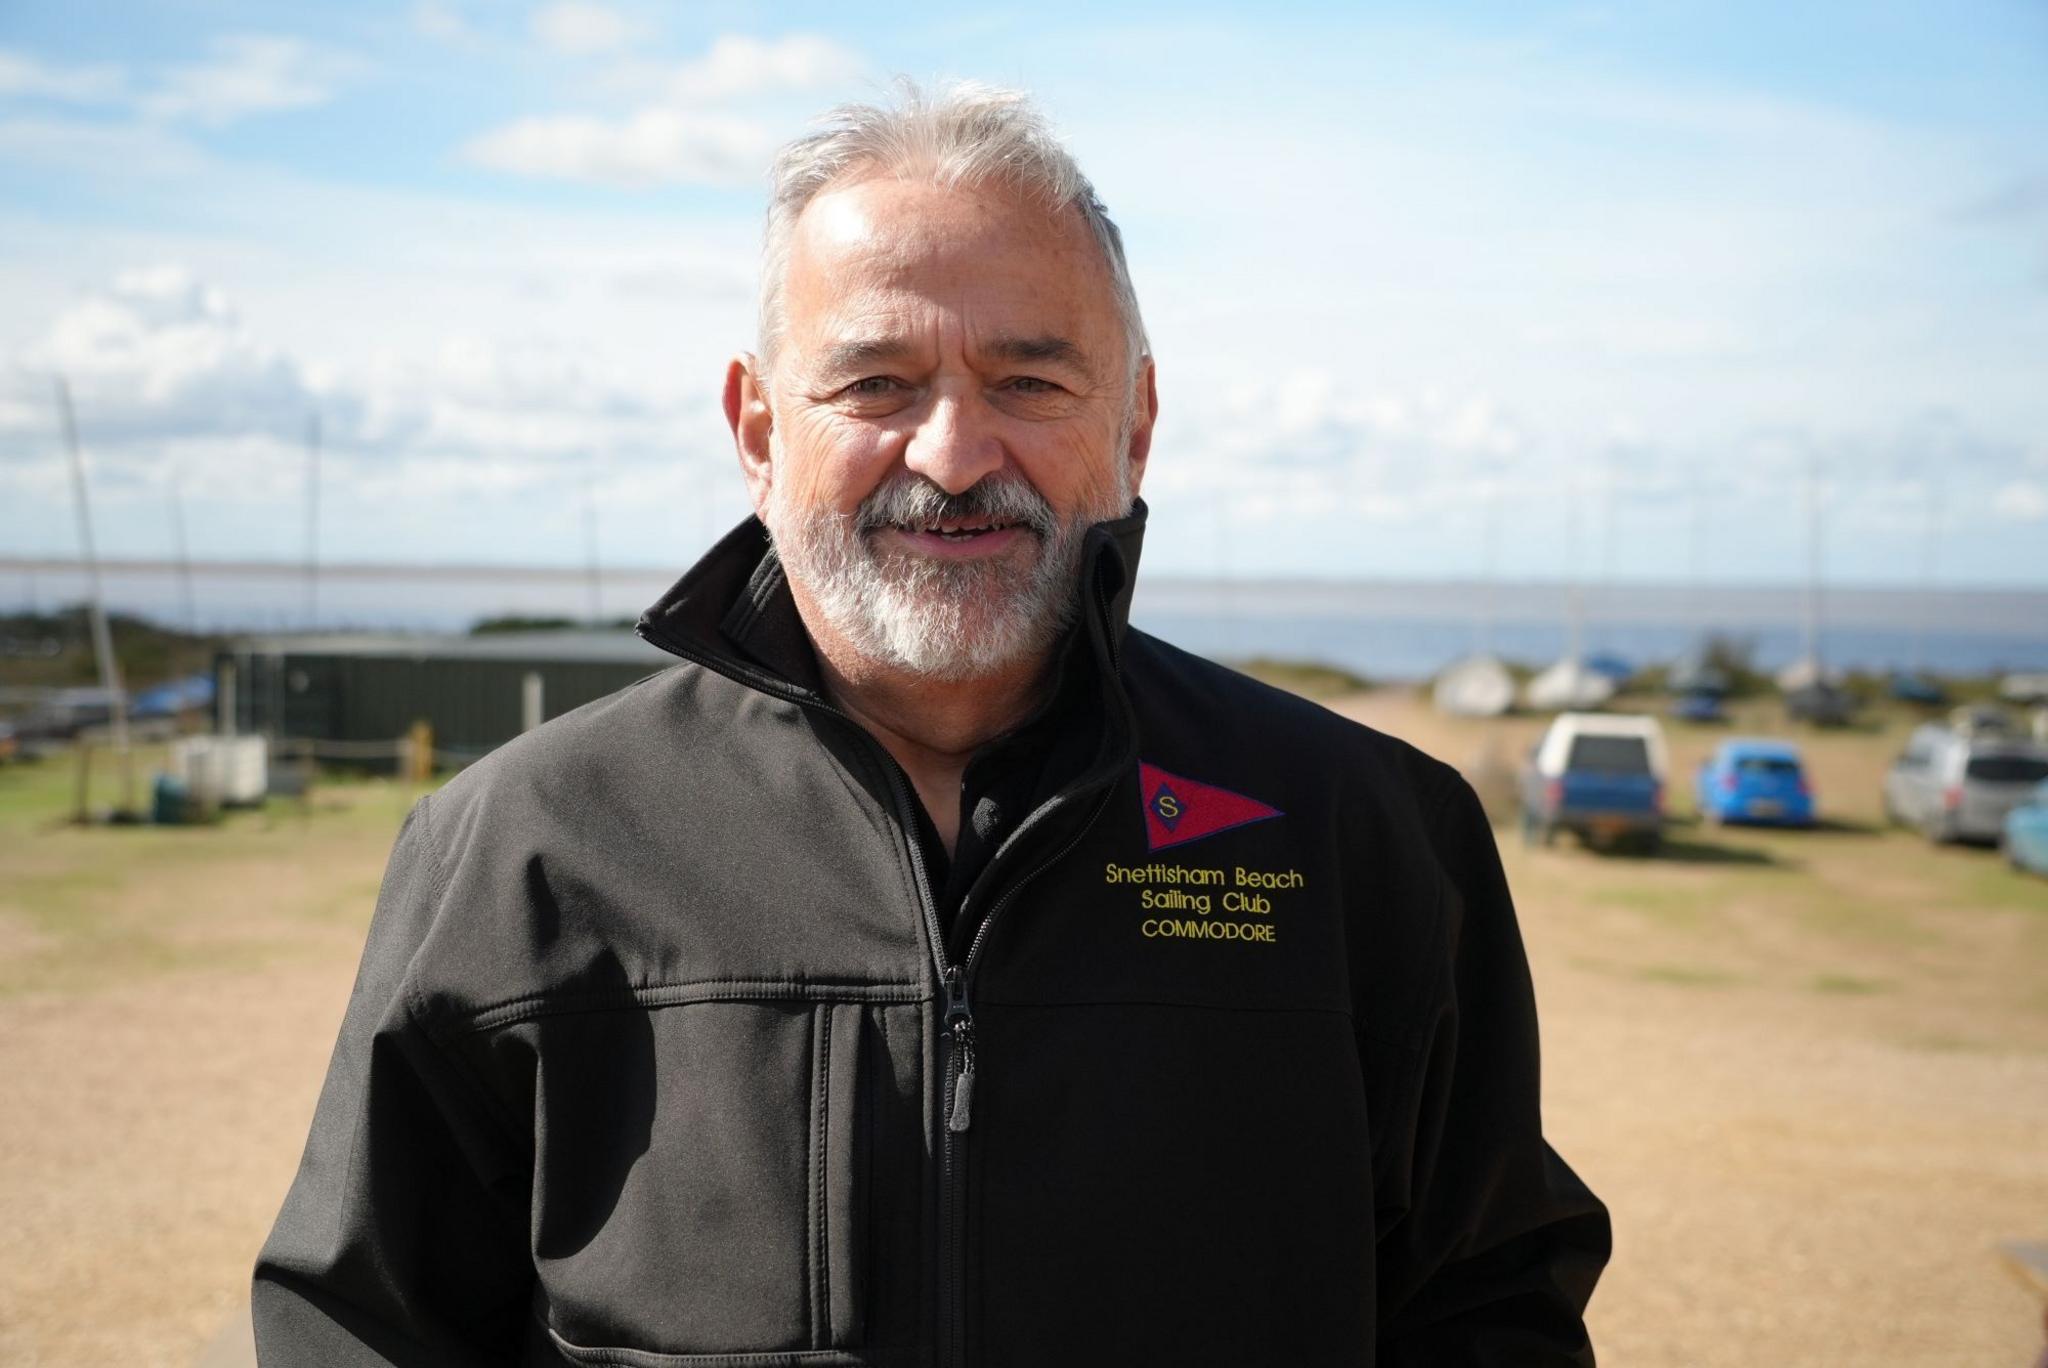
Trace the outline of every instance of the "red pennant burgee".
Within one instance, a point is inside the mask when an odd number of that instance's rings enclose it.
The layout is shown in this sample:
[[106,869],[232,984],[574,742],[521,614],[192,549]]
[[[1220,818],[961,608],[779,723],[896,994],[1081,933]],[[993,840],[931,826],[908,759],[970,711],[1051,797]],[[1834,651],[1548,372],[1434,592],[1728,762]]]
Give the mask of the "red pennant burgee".
[[1274,807],[1223,788],[1178,776],[1141,761],[1140,778],[1149,849],[1154,851],[1207,837],[1236,827],[1285,815]]

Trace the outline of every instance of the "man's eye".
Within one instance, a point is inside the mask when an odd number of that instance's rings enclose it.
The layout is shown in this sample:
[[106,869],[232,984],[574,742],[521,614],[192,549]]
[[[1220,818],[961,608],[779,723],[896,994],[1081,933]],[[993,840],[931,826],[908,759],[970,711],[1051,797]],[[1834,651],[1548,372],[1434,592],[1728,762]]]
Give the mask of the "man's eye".
[[1035,376],[1018,376],[1008,381],[1006,387],[1012,390],[1029,394],[1041,394],[1058,392],[1061,387],[1053,382]]
[[858,380],[847,386],[843,392],[852,397],[881,397],[893,392],[898,386],[898,382],[888,376],[872,376]]

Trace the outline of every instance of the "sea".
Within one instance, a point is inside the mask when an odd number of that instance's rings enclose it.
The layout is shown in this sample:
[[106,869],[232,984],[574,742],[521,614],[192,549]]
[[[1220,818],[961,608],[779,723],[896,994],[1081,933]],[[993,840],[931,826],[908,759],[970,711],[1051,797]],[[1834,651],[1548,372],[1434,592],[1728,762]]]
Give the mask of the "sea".
[[[1380,681],[1421,680],[1476,649],[1538,666],[1566,651],[1576,610],[1582,647],[1642,665],[1675,660],[1711,634],[1744,640],[1758,668],[1774,669],[1804,657],[1810,595],[1801,585],[1626,583],[1583,585],[1457,581],[1191,579],[1149,575],[1141,579],[1132,610],[1133,624],[1199,654],[1228,661],[1260,657],[1325,663]],[[175,626],[215,632],[368,631],[463,632],[481,618],[509,615],[603,621],[629,618],[664,592],[678,571],[646,568],[353,564],[307,567],[273,562],[207,562],[182,568],[168,561],[103,563],[101,577],[107,604]],[[1813,605],[1820,656],[1841,669],[1922,670],[1948,675],[2048,670],[2048,590],[1954,587],[1826,586]],[[45,611],[84,599],[89,580],[76,561],[0,559],[0,612]]]

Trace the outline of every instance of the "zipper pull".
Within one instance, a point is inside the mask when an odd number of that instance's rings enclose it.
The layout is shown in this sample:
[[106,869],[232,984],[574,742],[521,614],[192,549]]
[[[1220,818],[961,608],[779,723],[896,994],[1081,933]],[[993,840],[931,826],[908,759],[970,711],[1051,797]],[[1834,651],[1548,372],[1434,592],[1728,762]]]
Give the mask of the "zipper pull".
[[947,1124],[950,1133],[967,1132],[971,1123],[971,1102],[975,1071],[972,1019],[964,1011],[952,1020],[951,1029],[956,1067],[955,1079]]
[[954,1079],[947,1112],[947,1130],[951,1133],[964,1133],[971,1125],[971,1106],[974,1071],[973,1019],[964,988],[964,975],[961,966],[952,966],[946,973],[947,1008],[946,1022],[952,1043],[952,1070]]

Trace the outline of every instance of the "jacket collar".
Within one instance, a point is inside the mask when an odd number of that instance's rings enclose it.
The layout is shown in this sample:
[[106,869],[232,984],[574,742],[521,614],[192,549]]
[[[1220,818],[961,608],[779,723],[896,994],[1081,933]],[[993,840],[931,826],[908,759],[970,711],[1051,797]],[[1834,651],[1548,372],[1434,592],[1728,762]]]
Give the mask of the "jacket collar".
[[[758,518],[749,517],[725,536],[663,596],[639,617],[635,633],[654,645],[768,693],[807,702],[825,702],[815,658],[780,563]],[[1107,677],[1117,674],[1147,516],[1147,506],[1139,499],[1128,516],[1091,526],[1084,541],[1076,630],[1090,642]]]

